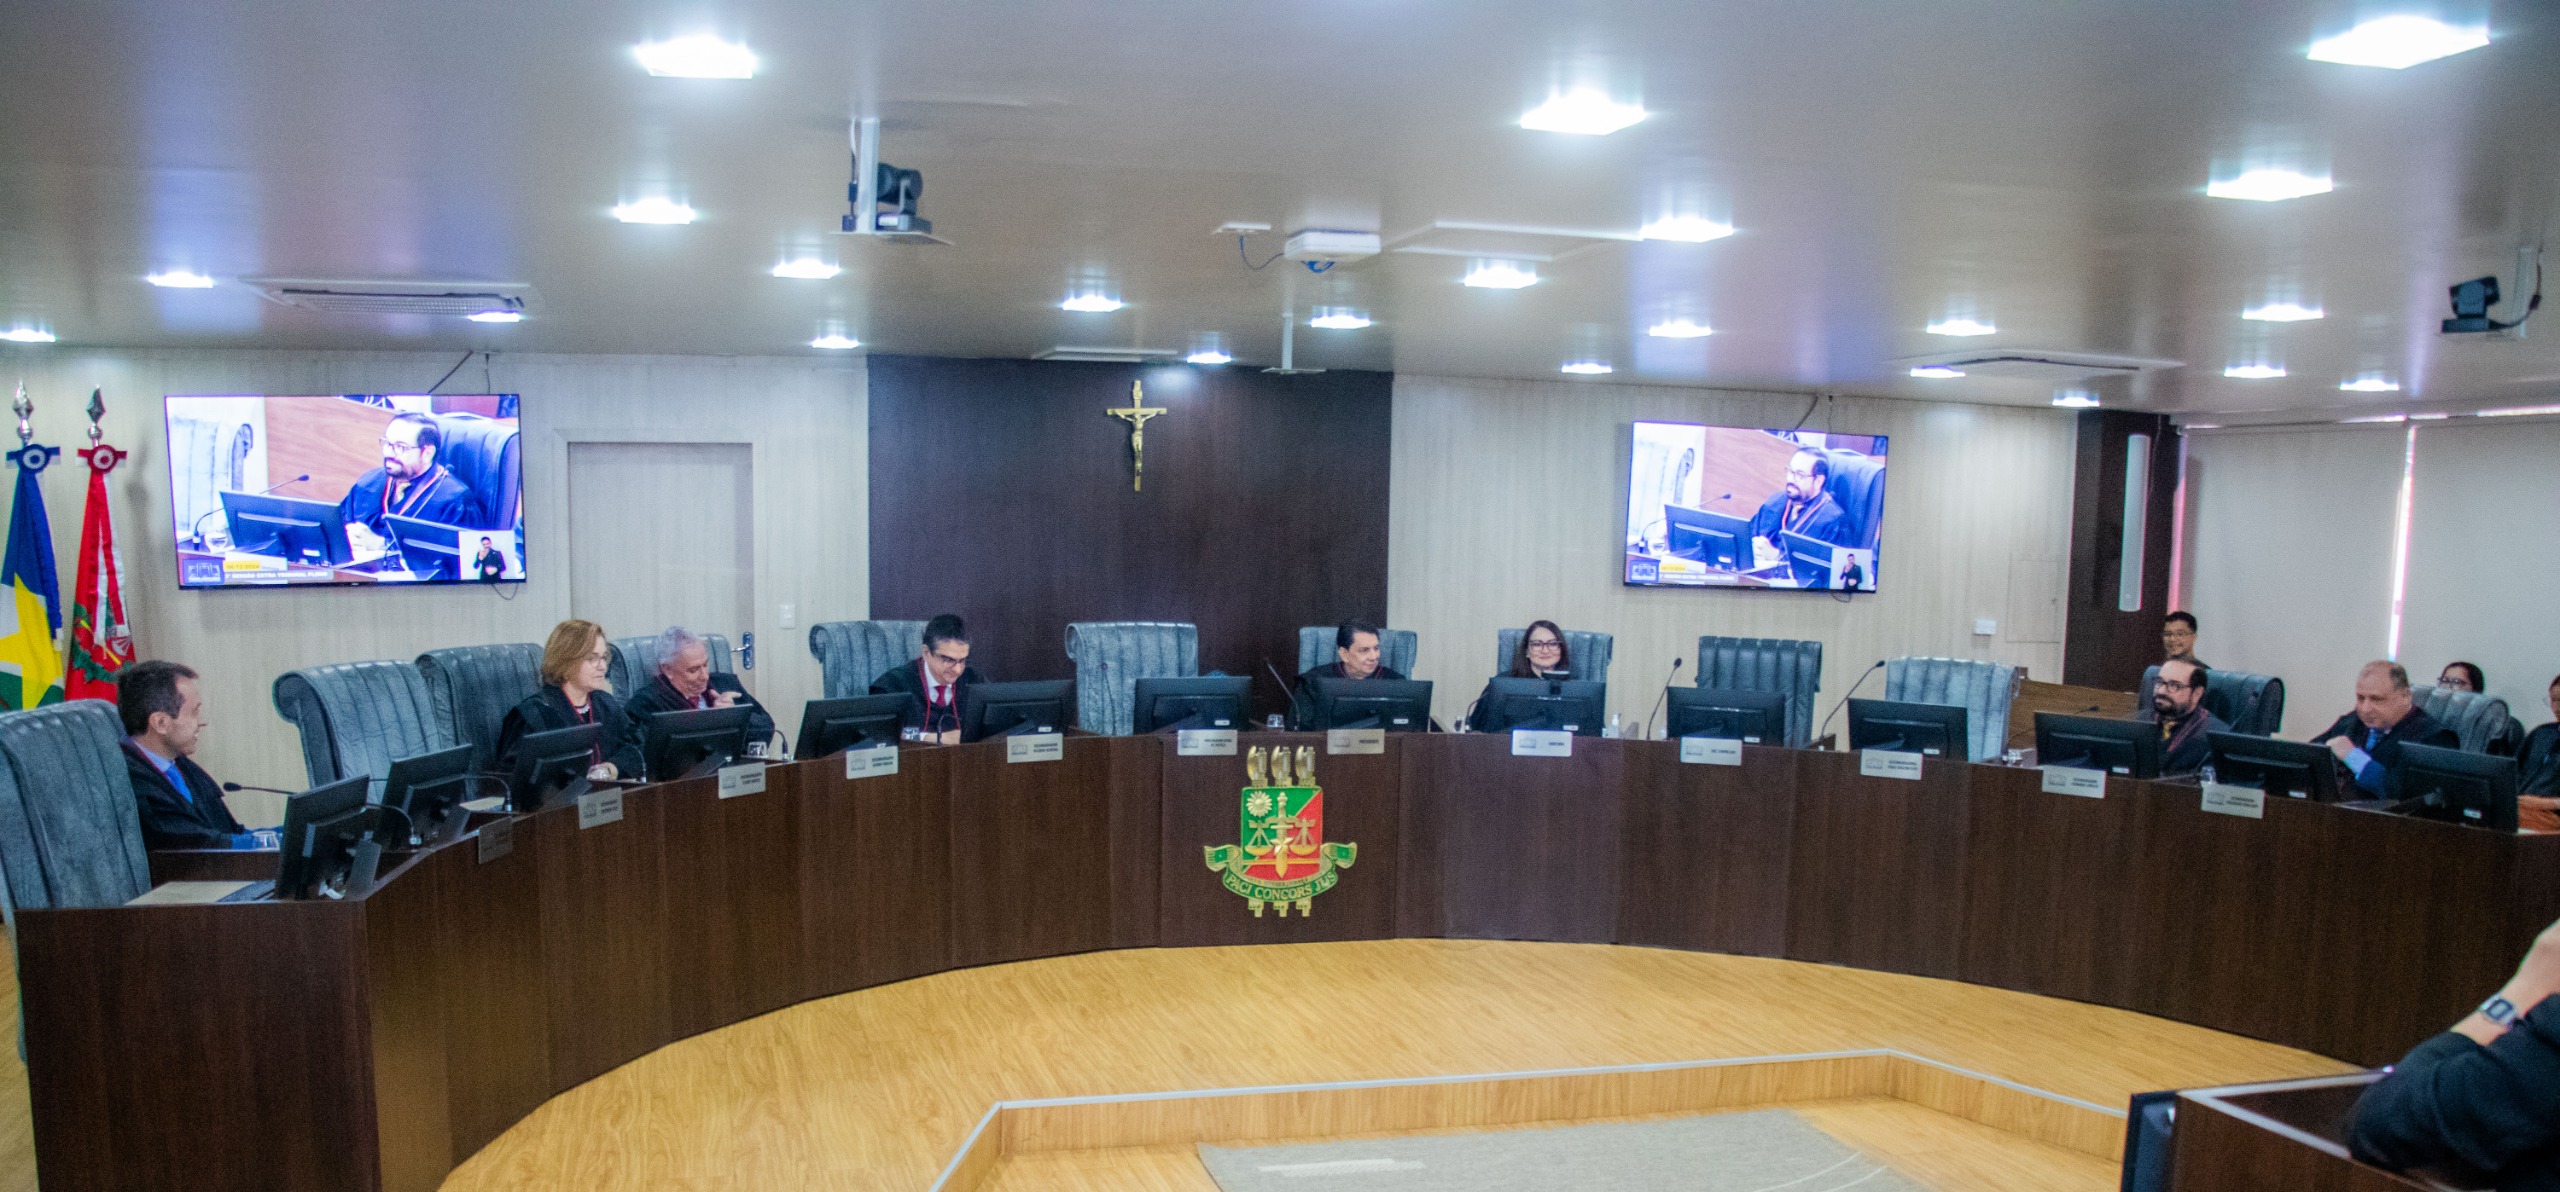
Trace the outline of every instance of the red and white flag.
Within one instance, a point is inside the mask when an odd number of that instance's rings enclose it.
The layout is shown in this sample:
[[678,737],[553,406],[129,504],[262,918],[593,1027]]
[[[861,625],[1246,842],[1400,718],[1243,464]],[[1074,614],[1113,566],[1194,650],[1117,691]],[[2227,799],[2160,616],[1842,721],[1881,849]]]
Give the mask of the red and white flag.
[[101,443],[78,453],[90,470],[76,572],[65,683],[67,699],[93,698],[114,701],[117,675],[134,660],[134,645],[121,600],[122,571],[114,540],[106,477],[129,453]]

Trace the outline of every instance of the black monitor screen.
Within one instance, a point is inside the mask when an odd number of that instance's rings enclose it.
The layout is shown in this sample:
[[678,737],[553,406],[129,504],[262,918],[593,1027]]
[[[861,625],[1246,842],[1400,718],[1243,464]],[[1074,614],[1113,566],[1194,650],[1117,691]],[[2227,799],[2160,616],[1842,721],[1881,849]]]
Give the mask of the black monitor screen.
[[360,896],[370,890],[381,846],[372,839],[379,810],[365,804],[370,780],[359,775],[295,795],[287,799],[280,843],[282,858],[274,895],[280,899]]
[[1062,732],[1070,726],[1074,700],[1074,682],[1067,680],[974,683],[960,689],[961,738],[965,743],[991,736]]
[[1571,732],[1585,736],[1599,736],[1605,714],[1605,684],[1600,682],[1499,677],[1491,680],[1480,704],[1477,726],[1488,732],[1527,729]]
[[2328,746],[2228,732],[2209,732],[2210,754],[2207,767],[2214,782],[2258,788],[2270,795],[2282,794],[2330,803],[2345,798],[2341,772]]
[[471,798],[473,746],[463,745],[451,749],[394,760],[390,767],[383,787],[382,806],[395,813],[387,827],[397,843],[438,844],[458,836],[468,816],[461,805]]
[[752,708],[742,705],[657,713],[645,721],[643,755],[648,781],[663,782],[699,777],[748,753]]
[[2098,718],[2040,712],[2035,715],[2036,746],[2039,764],[2100,770],[2141,780],[2159,777],[2162,766],[2162,746],[2159,725],[2147,722]]
[[900,741],[904,724],[917,715],[918,700],[913,695],[901,693],[812,700],[805,705],[794,757],[803,760],[826,757],[850,749]]
[[1135,681],[1134,731],[1139,734],[1197,728],[1241,728],[1246,724],[1251,678],[1247,677],[1211,676],[1204,677],[1142,678]]
[[1782,693],[1731,689],[1673,687],[1667,693],[1667,733],[1674,739],[1693,736],[1735,740],[1748,744],[1784,745],[1788,697]]
[[589,771],[601,742],[601,725],[587,724],[525,735],[517,742],[510,788],[510,807],[517,812],[535,812],[554,794],[576,795],[585,791]]
[[2514,759],[2447,748],[2404,743],[2400,749],[2398,801],[2394,808],[2413,815],[2509,833],[2517,829],[2518,766]]
[[1306,728],[1320,731],[1336,728],[1379,728],[1392,732],[1429,731],[1432,683],[1425,681],[1318,677],[1307,680],[1312,686],[1312,721]]
[[1969,758],[1967,710],[1960,706],[1851,698],[1848,702],[1850,749],[1855,750],[1873,749],[1917,753],[1961,761]]

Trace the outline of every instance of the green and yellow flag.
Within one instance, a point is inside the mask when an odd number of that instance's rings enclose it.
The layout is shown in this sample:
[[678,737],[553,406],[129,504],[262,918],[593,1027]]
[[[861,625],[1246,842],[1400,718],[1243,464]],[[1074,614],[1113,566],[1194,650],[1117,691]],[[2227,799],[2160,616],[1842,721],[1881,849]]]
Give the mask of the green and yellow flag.
[[61,624],[59,591],[49,525],[38,477],[55,455],[53,448],[31,444],[5,456],[19,467],[5,554],[0,561],[0,708],[23,709],[62,701],[64,670],[56,644]]

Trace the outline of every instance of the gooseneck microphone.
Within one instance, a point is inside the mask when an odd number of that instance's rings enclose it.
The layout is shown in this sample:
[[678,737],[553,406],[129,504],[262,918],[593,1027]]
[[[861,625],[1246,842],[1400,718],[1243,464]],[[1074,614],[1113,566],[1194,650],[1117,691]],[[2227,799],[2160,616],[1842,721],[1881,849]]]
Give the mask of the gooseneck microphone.
[[[202,522],[208,518],[223,511],[217,504],[217,507],[199,516],[191,527],[190,537],[200,549],[206,541],[202,534]],[[288,485],[310,480],[312,475],[305,473],[269,487],[251,495],[268,495],[279,489]],[[254,790],[263,788],[246,788]]]
[[1826,735],[1831,722],[1845,706],[1846,702],[1863,685],[1864,681],[1878,670],[1886,666],[1886,661],[1880,659],[1867,669],[1852,686],[1840,699],[1814,735],[1814,739],[1819,740]]
[[1685,662],[1685,658],[1675,657],[1653,709],[1648,715],[1644,730],[1644,740],[1652,740],[1654,721],[1667,699],[1668,691]]
[[271,793],[291,797],[303,793],[260,786],[246,785],[236,782],[223,782],[220,788],[227,793],[235,793],[245,791],[264,793]]
[[1296,692],[1272,663],[1265,657],[1266,671],[1273,677],[1284,698],[1284,705],[1289,709],[1284,719],[1284,727],[1293,727],[1289,723],[1294,717],[1296,702]]

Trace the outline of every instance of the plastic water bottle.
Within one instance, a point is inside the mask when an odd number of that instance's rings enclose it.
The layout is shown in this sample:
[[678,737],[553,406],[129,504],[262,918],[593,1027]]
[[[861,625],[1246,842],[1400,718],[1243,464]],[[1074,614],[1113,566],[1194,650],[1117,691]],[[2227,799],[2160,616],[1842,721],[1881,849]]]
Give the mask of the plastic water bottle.
[[1607,721],[1602,735],[1607,738],[1615,739],[1623,736],[1623,717],[1621,712],[1611,712]]

